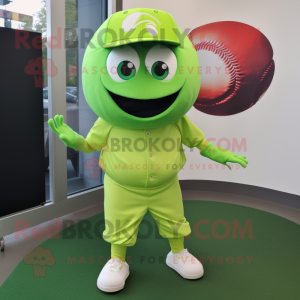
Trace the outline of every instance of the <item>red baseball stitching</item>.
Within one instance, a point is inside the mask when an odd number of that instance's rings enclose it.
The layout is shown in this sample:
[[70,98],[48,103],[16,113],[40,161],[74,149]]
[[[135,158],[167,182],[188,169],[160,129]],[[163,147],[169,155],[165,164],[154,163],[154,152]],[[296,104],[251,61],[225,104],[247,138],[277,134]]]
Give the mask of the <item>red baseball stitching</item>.
[[268,80],[268,78],[270,75],[269,71],[270,73],[271,68],[274,68],[274,63],[273,58],[271,62],[265,71],[264,72],[260,80],[257,88],[255,93],[254,100],[251,104],[250,107],[257,103],[258,100],[264,95],[266,91],[262,92],[262,89],[264,89],[265,81],[266,80]]
[[211,51],[218,55],[224,62],[229,71],[230,75],[230,80],[228,92],[226,92],[224,96],[226,98],[216,103],[209,104],[205,104],[196,102],[195,105],[206,106],[212,106],[221,104],[226,102],[236,94],[241,85],[241,77],[242,79],[240,67],[238,61],[235,56],[231,53],[232,52],[219,42],[211,40],[209,41],[201,42],[194,45],[196,51],[201,50],[206,50]]
[[260,80],[260,83],[262,83],[262,82],[271,68],[273,65],[273,60],[263,74]]

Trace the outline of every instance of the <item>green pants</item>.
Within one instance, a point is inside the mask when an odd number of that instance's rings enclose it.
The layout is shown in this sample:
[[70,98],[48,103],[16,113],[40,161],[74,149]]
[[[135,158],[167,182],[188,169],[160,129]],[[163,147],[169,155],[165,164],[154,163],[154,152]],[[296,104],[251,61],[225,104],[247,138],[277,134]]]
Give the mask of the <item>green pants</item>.
[[178,238],[186,236],[192,232],[189,224],[184,217],[184,211],[181,191],[177,175],[169,182],[160,186],[152,188],[140,188],[121,185],[116,182],[106,174],[104,178],[104,210],[106,226],[102,237],[109,243],[126,246],[133,246],[136,242],[139,225],[148,210],[155,220],[159,230],[160,235],[165,238]]

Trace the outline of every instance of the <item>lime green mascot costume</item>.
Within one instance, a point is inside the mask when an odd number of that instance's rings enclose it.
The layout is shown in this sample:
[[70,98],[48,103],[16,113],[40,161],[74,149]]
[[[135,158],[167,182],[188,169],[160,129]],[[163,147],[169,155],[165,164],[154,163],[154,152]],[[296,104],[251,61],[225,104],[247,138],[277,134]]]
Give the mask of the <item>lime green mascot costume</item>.
[[56,116],[48,122],[50,127],[68,147],[89,153],[101,150],[99,165],[105,171],[104,184],[105,197],[104,204],[106,227],[102,237],[111,244],[111,259],[103,268],[96,283],[100,290],[107,292],[115,292],[122,289],[129,274],[129,267],[125,260],[127,246],[135,245],[140,222],[148,210],[155,220],[161,236],[169,240],[171,250],[166,259],[166,264],[187,279],[200,278],[204,273],[202,264],[184,248],[184,237],[191,233],[190,225],[184,216],[182,197],[177,174],[187,161],[181,144],[199,149],[202,155],[229,167],[228,162],[237,163],[246,168],[247,162],[246,158],[214,146],[205,140],[203,132],[194,125],[186,115],[196,100],[200,87],[200,70],[197,54],[191,42],[168,13],[158,10],[139,8],[115,13],[106,20],[91,39],[84,56],[82,77],[84,94],[89,105],[99,117],[85,139],[65,124],[62,116]]

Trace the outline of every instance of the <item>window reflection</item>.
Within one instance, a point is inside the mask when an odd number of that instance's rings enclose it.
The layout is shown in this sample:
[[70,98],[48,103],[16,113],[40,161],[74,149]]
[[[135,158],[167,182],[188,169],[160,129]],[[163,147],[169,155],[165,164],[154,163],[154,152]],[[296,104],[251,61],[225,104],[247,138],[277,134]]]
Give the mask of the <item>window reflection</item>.
[[[84,53],[87,45],[86,36],[81,37],[79,33],[85,31],[94,32],[99,28],[106,18],[106,14],[107,10],[106,1],[72,0],[65,0],[66,18],[66,93],[67,123],[73,130],[86,137],[89,131],[93,126],[98,117],[91,109],[86,102],[82,89],[81,78],[81,67]],[[68,195],[77,192],[102,185],[104,173],[98,165],[98,160],[101,152],[88,153],[79,152],[67,147],[67,165],[68,187]],[[85,44],[81,42],[81,38],[85,40]]]

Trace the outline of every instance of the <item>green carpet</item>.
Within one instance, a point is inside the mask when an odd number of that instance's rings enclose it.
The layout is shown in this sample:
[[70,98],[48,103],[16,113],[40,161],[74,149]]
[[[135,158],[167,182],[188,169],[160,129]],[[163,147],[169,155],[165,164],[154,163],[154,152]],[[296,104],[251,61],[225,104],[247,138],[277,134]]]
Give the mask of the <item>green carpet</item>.
[[[49,250],[45,257],[49,264],[45,270],[45,278],[37,267],[34,271],[34,266],[21,261],[0,288],[0,298],[6,300],[56,299],[191,299],[209,299],[216,300],[233,299],[300,300],[300,226],[281,217],[262,211],[237,205],[205,201],[184,201],[185,214],[192,227],[191,237],[186,239],[185,246],[195,257],[203,256],[205,274],[202,279],[193,281],[183,279],[174,271],[165,265],[165,257],[170,250],[167,240],[159,238],[155,223],[147,212],[139,232],[140,236],[135,246],[128,249],[130,268],[131,273],[122,292],[106,294],[97,289],[96,280],[103,265],[96,261],[104,262],[110,254],[110,245],[98,237],[103,232],[103,213],[90,218],[73,226],[71,232],[62,231],[59,239],[47,240],[39,246]],[[92,227],[89,231],[89,237],[79,235],[79,227],[84,228],[91,223]],[[210,224],[201,224],[198,231],[193,228],[198,221],[204,219],[208,220]],[[247,232],[238,231],[239,224],[241,229],[246,228],[245,223],[248,227]],[[209,238],[202,240],[197,232]],[[48,257],[51,250],[55,262]],[[65,238],[72,233],[77,237]]]

